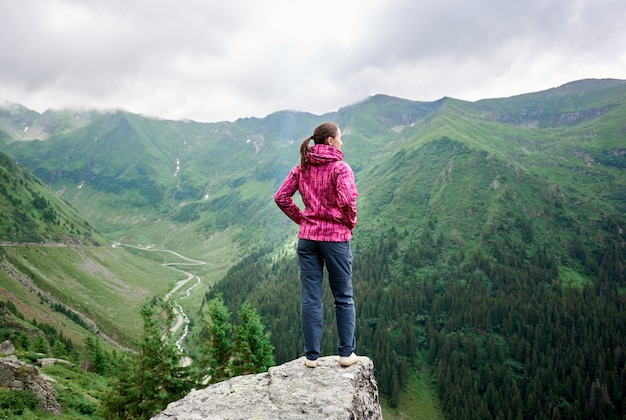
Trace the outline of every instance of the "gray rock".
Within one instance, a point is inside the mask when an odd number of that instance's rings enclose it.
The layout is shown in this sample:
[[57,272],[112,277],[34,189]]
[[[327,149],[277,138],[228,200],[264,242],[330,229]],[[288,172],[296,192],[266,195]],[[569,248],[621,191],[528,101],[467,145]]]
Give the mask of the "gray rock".
[[54,358],[42,358],[37,360],[38,365],[42,367],[46,367],[53,366],[59,363],[64,364],[71,367],[75,367],[73,363],[64,359]]
[[56,398],[56,390],[45,379],[40,376],[36,368],[21,361],[14,355],[3,358],[0,358],[0,387],[18,390],[30,390],[39,401],[38,408],[43,411],[56,415],[61,414],[61,408]]
[[318,358],[318,366],[314,368],[304,367],[304,357],[271,368],[265,373],[235,377],[200,390],[193,391],[181,400],[170,403],[164,411],[154,417],[153,420],[212,419],[349,419],[382,419],[382,412],[379,404],[378,389],[374,374],[372,361],[366,357],[362,357],[359,363],[346,368],[340,367],[337,356]]
[[0,356],[4,356],[13,354],[15,351],[15,349],[13,345],[10,340],[6,340],[0,344]]

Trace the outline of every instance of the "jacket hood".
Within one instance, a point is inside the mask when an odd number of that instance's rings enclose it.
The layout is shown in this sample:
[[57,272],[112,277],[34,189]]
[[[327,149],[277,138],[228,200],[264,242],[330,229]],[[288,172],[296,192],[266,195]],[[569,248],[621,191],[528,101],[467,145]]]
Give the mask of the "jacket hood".
[[343,159],[343,153],[338,149],[334,147],[324,144],[315,144],[312,148],[307,154],[307,163],[312,166],[319,166],[327,164],[335,161],[339,161]]

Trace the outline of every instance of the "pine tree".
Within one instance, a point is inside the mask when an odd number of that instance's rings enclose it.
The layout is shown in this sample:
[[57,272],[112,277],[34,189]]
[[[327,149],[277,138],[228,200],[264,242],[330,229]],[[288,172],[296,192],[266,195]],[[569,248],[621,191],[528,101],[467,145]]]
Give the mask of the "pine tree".
[[394,371],[391,378],[390,382],[389,399],[389,405],[392,407],[398,407],[399,403],[399,394],[400,386],[396,372]]
[[106,374],[110,368],[108,358],[105,352],[101,347],[98,339],[91,336],[88,336],[85,341],[85,352],[86,354],[84,362],[84,369],[90,371],[100,374]]
[[201,369],[205,368],[208,369],[209,383],[216,383],[222,381],[231,377],[231,360],[232,352],[230,340],[231,331],[233,327],[229,321],[231,315],[223,302],[221,295],[218,295],[209,302],[205,320],[207,324],[206,330],[207,340],[204,344],[204,347],[200,349],[201,356],[199,361]]
[[181,366],[181,355],[170,339],[169,326],[173,319],[173,309],[170,301],[165,301],[164,308],[153,301],[146,304],[140,309],[144,324],[143,333],[136,353],[130,357],[130,361],[123,357],[118,360],[118,374],[109,394],[105,398],[105,409],[107,416],[122,418],[149,418],[164,408],[170,402],[180,398],[186,394],[191,387],[187,368]]
[[264,333],[264,327],[256,310],[248,303],[244,303],[238,313],[239,324],[235,329],[235,340],[234,347],[236,354],[234,365],[234,374],[241,375],[264,372],[270,367],[274,365],[274,359],[272,354],[274,349],[270,342],[270,338],[268,334]]
[[33,346],[34,351],[39,353],[48,354],[49,350],[49,343],[43,334],[38,334],[35,339]]
[[130,404],[137,399],[136,389],[134,381],[133,361],[129,354],[123,353],[114,359],[116,362],[115,369],[116,370],[113,382],[110,387],[110,391],[103,397],[103,410],[106,418],[131,419],[132,417],[130,409]]
[[62,358],[67,356],[67,352],[65,346],[61,341],[57,339],[54,343],[52,351],[54,356],[58,358]]
[[21,350],[28,351],[31,349],[32,343],[27,333],[23,331],[21,331],[17,336],[15,339],[14,344],[16,348],[16,349]]

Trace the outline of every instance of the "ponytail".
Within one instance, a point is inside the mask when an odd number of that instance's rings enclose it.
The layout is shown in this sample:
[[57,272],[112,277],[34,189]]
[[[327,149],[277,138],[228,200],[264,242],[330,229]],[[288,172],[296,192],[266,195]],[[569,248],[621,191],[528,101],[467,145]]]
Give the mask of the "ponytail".
[[304,170],[308,168],[307,157],[308,152],[312,150],[309,144],[312,139],[315,144],[324,144],[326,140],[330,137],[334,137],[338,135],[339,127],[336,123],[332,122],[324,122],[316,127],[313,135],[309,137],[304,139],[301,143],[300,148],[300,168]]
[[311,140],[314,140],[314,136],[312,136],[305,139],[301,142],[300,149],[300,166],[303,170],[308,168],[307,157],[308,152],[312,149],[309,145],[309,144]]

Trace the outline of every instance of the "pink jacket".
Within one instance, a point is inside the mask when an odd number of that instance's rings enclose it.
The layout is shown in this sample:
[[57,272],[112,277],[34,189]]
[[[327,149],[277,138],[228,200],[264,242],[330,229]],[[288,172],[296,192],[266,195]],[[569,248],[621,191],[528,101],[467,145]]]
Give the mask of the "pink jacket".
[[[275,201],[279,208],[291,219],[300,226],[298,238],[317,241],[336,242],[349,241],[357,221],[356,210],[356,199],[358,192],[355,184],[353,171],[349,165],[342,161],[344,155],[340,150],[325,144],[313,145],[307,156],[308,168],[302,171],[299,164],[293,168],[274,196]],[[292,198],[296,191],[300,193],[305,209],[301,210],[294,202]]]

